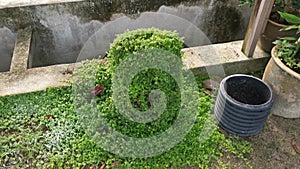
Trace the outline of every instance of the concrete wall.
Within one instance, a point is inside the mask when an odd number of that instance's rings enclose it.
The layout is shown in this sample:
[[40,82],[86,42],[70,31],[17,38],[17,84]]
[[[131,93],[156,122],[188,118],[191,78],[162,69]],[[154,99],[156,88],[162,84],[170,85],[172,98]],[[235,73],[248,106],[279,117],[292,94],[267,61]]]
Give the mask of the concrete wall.
[[28,6],[38,5],[47,4],[51,4],[65,2],[72,2],[85,1],[83,0],[3,0],[1,1],[0,2],[0,9],[9,8],[17,7]]
[[0,72],[2,72],[9,71],[11,63],[13,52],[14,47],[16,39],[16,34],[11,31],[11,30],[6,27],[1,27],[3,28],[0,28],[0,65]]
[[[16,32],[20,29],[31,25],[33,29],[33,38],[31,48],[31,55],[32,61],[30,65],[34,67],[64,63],[68,63],[75,62],[82,48],[87,40],[96,32],[101,30],[101,28],[118,18],[125,15],[132,18],[138,18],[140,14],[146,11],[158,12],[166,15],[166,13],[178,16],[187,20],[204,32],[212,43],[218,43],[242,39],[246,29],[250,14],[250,9],[242,8],[238,6],[238,0],[224,0],[220,1],[208,0],[154,0],[150,1],[140,0],[92,0],[88,1],[48,5],[3,9],[0,10],[0,27],[5,31],[0,31],[0,37],[10,37],[10,43],[0,40],[0,46],[9,45],[0,49],[1,57],[2,68],[0,70],[5,70],[6,63],[11,57],[11,48]],[[174,25],[174,29],[180,27],[189,25]],[[110,43],[111,39],[108,39],[106,44]]]

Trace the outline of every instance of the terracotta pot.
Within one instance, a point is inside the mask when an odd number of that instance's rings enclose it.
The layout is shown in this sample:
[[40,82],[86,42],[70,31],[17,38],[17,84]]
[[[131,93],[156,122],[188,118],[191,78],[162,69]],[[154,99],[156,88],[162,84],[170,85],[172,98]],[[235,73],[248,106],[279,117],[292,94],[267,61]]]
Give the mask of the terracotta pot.
[[265,31],[261,35],[259,41],[259,45],[263,50],[267,52],[271,52],[271,50],[274,46],[273,42],[278,39],[289,36],[292,37],[296,35],[296,30],[285,31],[281,31],[279,30],[283,28],[287,26],[286,25],[280,24],[270,20],[270,18],[267,23]]
[[273,90],[275,97],[274,104],[271,113],[275,115],[281,116],[287,118],[300,118],[300,74],[297,73],[289,68],[281,62],[277,55],[278,46],[274,46],[271,53],[271,58],[264,72],[263,79]]

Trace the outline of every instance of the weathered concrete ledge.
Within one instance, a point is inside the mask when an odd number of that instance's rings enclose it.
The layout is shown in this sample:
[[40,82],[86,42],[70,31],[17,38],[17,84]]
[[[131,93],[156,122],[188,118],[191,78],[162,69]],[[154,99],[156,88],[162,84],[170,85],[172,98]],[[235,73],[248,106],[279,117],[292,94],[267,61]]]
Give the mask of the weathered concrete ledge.
[[184,66],[185,64],[187,68],[192,70],[194,74],[199,75],[209,74],[210,75],[216,75],[224,73],[225,75],[229,75],[239,73],[248,73],[258,71],[264,69],[268,62],[270,57],[270,55],[258,47],[256,49],[253,57],[251,58],[244,55],[241,51],[243,41],[235,41],[233,42],[216,44],[191,48],[187,48],[183,50],[185,56],[183,60]]
[[[70,85],[68,82],[72,76],[74,68],[81,63],[65,64],[36,68],[28,69],[28,59],[30,55],[29,51],[30,47],[30,41],[32,34],[31,29],[27,28],[18,32],[17,40],[12,61],[11,70],[8,72],[0,73],[0,96],[26,93],[43,90],[50,87],[56,87]],[[269,59],[269,55],[258,48],[256,50],[253,58],[246,57],[241,51],[242,41],[229,42],[231,43],[217,44],[183,49],[184,55],[183,62],[185,66],[193,71],[195,75],[216,74],[215,70],[223,70],[226,75],[238,73],[247,73],[264,69]]]
[[46,67],[42,67],[37,69],[33,68],[34,69],[28,69],[28,60],[30,56],[30,46],[32,38],[32,30],[30,26],[26,28],[18,31],[17,38],[14,50],[13,55],[11,66],[9,72],[0,73],[0,96],[33,92],[43,90],[52,86],[55,87],[68,85],[65,80],[70,79],[70,71],[66,71],[72,69],[71,67],[76,65],[74,64],[66,65],[58,65]]
[[32,6],[37,5],[52,4],[59,3],[70,2],[74,2],[85,1],[83,0],[3,0],[5,1],[0,1],[0,9],[9,8],[17,7]]
[[17,94],[28,93],[32,92],[45,90],[47,88],[52,87],[56,87],[65,86],[69,85],[68,81],[71,77],[72,74],[70,73],[73,68],[74,64],[63,64],[61,65],[57,65],[45,67],[35,68],[26,70],[23,74],[15,74],[14,72],[10,72],[0,73],[0,96],[12,95]]
[[29,56],[31,40],[32,38],[32,31],[31,27],[27,27],[27,28],[19,30],[17,34],[17,40],[15,46],[15,48],[13,54],[10,70],[10,72],[12,72],[16,74],[23,73],[27,70],[27,65]]

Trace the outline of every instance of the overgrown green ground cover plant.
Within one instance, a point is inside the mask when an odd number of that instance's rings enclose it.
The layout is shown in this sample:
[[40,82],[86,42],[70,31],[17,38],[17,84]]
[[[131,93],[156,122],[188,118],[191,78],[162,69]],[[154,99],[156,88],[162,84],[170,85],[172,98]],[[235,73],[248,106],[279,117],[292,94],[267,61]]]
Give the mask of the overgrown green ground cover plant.
[[[160,156],[152,158],[144,159],[122,158],[105,151],[94,142],[91,139],[84,131],[73,108],[71,88],[62,88],[58,89],[49,89],[45,91],[21,95],[2,97],[0,101],[0,166],[4,168],[9,168],[13,167],[20,168],[81,168],[86,166],[95,167],[99,167],[105,164],[107,169],[117,165],[121,168],[182,168],[197,165],[201,168],[210,168],[211,162],[218,159],[225,152],[233,153],[240,157],[245,158],[251,151],[251,146],[249,143],[226,139],[223,134],[219,133],[217,127],[214,131],[214,135],[202,145],[199,144],[199,134],[201,131],[204,120],[210,115],[210,97],[201,92],[201,104],[197,120],[190,133],[184,139],[181,143],[166,153]],[[129,133],[130,129],[124,131]]]
[[[45,91],[21,95],[2,97],[0,101],[0,167],[21,168],[110,168],[116,167],[123,168],[176,168],[194,167],[205,168],[211,168],[215,160],[220,168],[227,167],[220,159],[224,153],[231,153],[242,159],[247,160],[246,156],[252,151],[251,145],[247,142],[225,137],[214,124],[211,113],[211,97],[205,94],[202,88],[203,77],[196,77],[199,90],[198,111],[196,120],[192,128],[179,144],[161,155],[149,158],[137,158],[121,157],[108,152],[92,140],[85,130],[85,126],[80,123],[80,114],[76,114],[76,106],[73,101],[79,98],[89,98],[90,92],[85,90],[81,92],[87,96],[73,94],[74,90],[70,87],[62,88],[52,88]],[[118,52],[136,52],[141,49],[157,48],[166,45],[163,49],[172,52],[181,58],[182,40],[175,33],[151,29],[126,33],[130,35],[137,33],[141,40],[133,41],[130,37],[127,41],[138,46],[135,42],[140,42],[146,47],[127,50],[121,50],[115,53],[111,51],[107,62],[100,64],[96,61],[86,61],[77,72],[79,81],[75,80],[73,85],[78,86],[84,85],[90,78],[95,78],[91,72],[97,71],[95,85],[103,84],[106,90],[93,100],[97,103],[97,109],[114,128],[130,136],[147,137],[158,134],[170,126],[176,117],[178,108],[177,104],[180,100],[178,94],[178,87],[174,81],[169,75],[162,71],[149,69],[137,75],[133,80],[130,86],[130,91],[131,102],[140,110],[146,110],[150,107],[147,98],[150,89],[159,88],[164,91],[171,101],[167,106],[166,110],[160,119],[152,123],[142,124],[132,122],[118,114],[111,97],[112,78],[115,68],[112,63],[120,64],[121,60],[111,60],[114,54],[120,56]],[[204,143],[200,143],[200,134],[207,120],[211,121],[212,132],[210,137]],[[153,42],[145,46],[144,42],[149,38],[158,39],[157,43]],[[81,106],[87,105],[92,102],[84,101]],[[157,38],[163,35],[169,35],[162,38]],[[173,48],[172,44],[178,47]]]
[[[170,127],[176,118],[178,114],[180,106],[180,90],[176,82],[172,76],[162,70],[154,69],[146,69],[134,77],[129,88],[129,95],[131,103],[138,111],[147,111],[151,106],[149,102],[148,97],[152,90],[158,89],[165,93],[167,100],[167,106],[161,118],[151,123],[144,124],[140,123],[135,123],[127,119],[115,110],[105,112],[113,125],[124,134],[131,136],[142,137],[148,137],[152,135],[155,135],[164,131]],[[140,29],[123,33],[125,34],[118,35],[111,47],[107,55],[107,58],[111,74],[114,75],[116,69],[124,59],[130,57],[140,51],[144,51],[144,54],[138,54],[138,57],[144,57],[141,55],[149,55],[149,53],[155,49],[160,49],[168,52],[176,57],[181,58],[182,56],[181,50],[183,47],[183,39],[179,38],[178,34],[174,32],[160,30],[153,28],[147,29]],[[155,51],[152,55],[159,55],[159,57],[165,57],[165,54],[160,51]],[[178,70],[182,69],[181,65],[170,65]],[[165,62],[164,65],[167,65],[171,63]],[[163,58],[161,58],[160,62],[163,62]],[[101,79],[101,77],[97,77],[96,79]],[[122,127],[127,125],[127,128]],[[131,80],[126,78],[125,80]]]
[[147,29],[139,29],[131,31],[128,31],[123,34],[118,35],[117,37],[111,45],[110,49],[107,55],[107,60],[109,61],[110,67],[114,67],[118,66],[121,62],[131,54],[140,50],[153,49],[155,48],[164,50],[169,52],[181,58],[182,55],[181,50],[183,47],[183,39],[179,37],[176,32],[164,31],[153,28],[149,28]]

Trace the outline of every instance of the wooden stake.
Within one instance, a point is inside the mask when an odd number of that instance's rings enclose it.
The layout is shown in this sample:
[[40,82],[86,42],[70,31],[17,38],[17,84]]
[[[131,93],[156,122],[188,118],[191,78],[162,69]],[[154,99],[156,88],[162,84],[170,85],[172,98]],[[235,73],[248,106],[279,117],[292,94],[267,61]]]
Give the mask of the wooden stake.
[[266,26],[268,18],[269,18],[274,2],[274,0],[256,0],[255,3],[250,20],[247,31],[244,41],[242,49],[242,51],[246,56],[251,57],[253,56],[258,40],[259,37],[264,30]]

